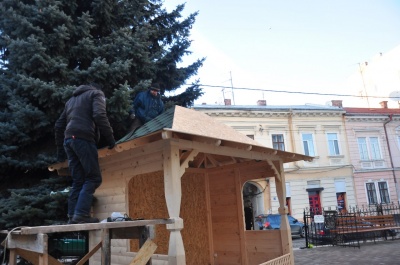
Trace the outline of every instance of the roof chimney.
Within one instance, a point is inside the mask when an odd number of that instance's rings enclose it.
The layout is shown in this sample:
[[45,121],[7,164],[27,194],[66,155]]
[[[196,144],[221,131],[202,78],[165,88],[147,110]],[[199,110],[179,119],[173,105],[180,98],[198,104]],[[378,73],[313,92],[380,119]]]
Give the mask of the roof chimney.
[[231,99],[224,99],[225,106],[226,105],[231,105]]
[[342,100],[331,100],[332,104],[332,106],[338,107],[341,108],[343,107],[342,102]]
[[382,101],[378,104],[380,104],[382,108],[387,109],[388,107],[387,103],[389,102],[387,101]]
[[258,106],[266,106],[266,100],[258,100],[257,103]]

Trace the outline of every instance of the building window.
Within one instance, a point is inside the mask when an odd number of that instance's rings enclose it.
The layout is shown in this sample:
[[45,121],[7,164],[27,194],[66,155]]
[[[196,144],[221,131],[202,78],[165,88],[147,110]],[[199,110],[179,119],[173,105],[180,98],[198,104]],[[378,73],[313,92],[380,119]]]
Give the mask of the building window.
[[[390,203],[390,197],[388,187],[388,185],[386,181],[381,181],[377,182],[372,182],[366,183],[366,187],[368,202],[369,204],[373,204],[386,203],[384,204]],[[379,193],[376,193],[378,189]]]
[[342,193],[336,193],[337,199],[337,205],[339,213],[343,214],[346,213],[346,193],[344,192],[340,192]]
[[377,198],[375,186],[375,183],[366,183],[366,185],[368,201],[369,204],[377,204]]
[[314,145],[313,134],[309,133],[302,133],[302,137],[304,152],[305,155],[311,156],[315,156],[315,150]]
[[382,159],[379,142],[378,137],[358,137],[357,140],[359,149],[360,157],[361,160],[380,160]]
[[329,155],[332,156],[340,155],[338,139],[338,137],[337,133],[327,133],[328,142],[329,150]]
[[369,138],[370,142],[371,154],[371,159],[374,160],[378,160],[382,159],[379,145],[378,141],[378,137],[371,137]]
[[285,148],[283,134],[272,134],[272,140],[273,148],[278,150],[285,151]]
[[390,203],[390,199],[387,184],[387,182],[378,182],[379,191],[381,202],[382,203]]
[[400,151],[400,136],[397,136],[397,140],[399,149]]

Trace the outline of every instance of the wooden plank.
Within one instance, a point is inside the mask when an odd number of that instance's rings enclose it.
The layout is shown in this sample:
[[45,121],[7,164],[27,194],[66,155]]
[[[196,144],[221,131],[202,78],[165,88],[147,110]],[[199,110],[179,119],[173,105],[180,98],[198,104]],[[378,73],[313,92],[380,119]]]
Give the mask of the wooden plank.
[[9,252],[9,265],[16,265],[17,263],[17,252],[16,254],[17,250],[15,249],[10,249]]
[[219,173],[219,172],[227,170],[232,170],[237,168],[241,170],[241,174],[245,174],[249,169],[249,173],[253,174],[253,171],[255,175],[257,173],[255,172],[264,171],[257,167],[263,167],[270,168],[270,165],[265,161],[260,161],[248,160],[250,161],[239,162],[235,164],[226,165],[216,168],[209,169],[208,172],[211,174]]
[[131,265],[144,265],[149,261],[151,257],[154,253],[157,248],[157,246],[152,240],[148,239],[146,241],[130,264]]
[[53,257],[47,254],[42,254],[26,250],[20,249],[16,249],[16,254],[20,256],[26,260],[34,265],[37,265],[47,263],[50,265],[62,265],[62,263]]
[[[138,146],[133,145],[129,146],[126,150],[130,150],[129,151],[111,156],[106,159],[99,159],[100,165],[103,166],[103,164],[108,165],[119,161],[121,158],[125,160],[126,159],[130,159],[133,161],[137,160],[137,158],[141,158],[143,156],[154,155],[155,153],[159,154],[162,150],[164,145],[165,140],[159,140],[151,143],[147,143],[144,145],[136,145]],[[106,156],[101,156],[100,150],[99,152],[99,158],[104,157]],[[133,141],[129,141],[129,143],[136,141],[134,139]]]
[[7,239],[7,248],[11,249],[16,248],[22,249],[39,253],[47,253],[48,249],[47,247],[48,247],[47,243],[48,237],[46,234],[40,233],[32,235],[27,236],[18,234],[13,234],[18,232],[16,231],[10,233]]
[[33,264],[34,265],[39,265],[39,256],[40,254],[35,252],[29,251],[22,249],[16,249],[16,254],[20,256],[27,261]]
[[158,162],[160,163],[151,163],[137,166],[133,167],[129,167],[121,169],[119,168],[113,172],[109,172],[109,176],[113,177],[112,178],[120,176],[130,177],[141,174],[152,173],[157,171],[161,171],[163,169],[163,165],[162,162]]
[[109,203],[108,201],[104,204],[96,204],[96,213],[101,213],[120,212],[125,212],[126,210],[126,203],[124,202]]
[[[211,145],[206,143],[200,143],[186,140],[178,139],[180,140],[174,139],[169,139],[171,142],[171,144],[179,146],[181,148],[188,148],[198,150],[199,152],[203,152],[207,154],[212,154],[228,156],[235,154],[235,157],[245,158],[257,160],[277,160],[280,158],[277,156],[264,153],[244,150],[239,149],[230,147],[220,146]],[[294,159],[293,159],[293,161],[299,161]]]
[[12,235],[17,234],[25,235],[42,233],[46,234],[47,233],[66,232],[88,230],[95,230],[116,228],[120,228],[140,226],[150,225],[167,224],[172,224],[175,222],[174,219],[151,219],[147,220],[125,221],[117,222],[97,223],[83,224],[61,225],[48,226],[28,227],[24,227],[19,231],[10,232]]
[[101,241],[84,256],[76,265],[82,265],[87,262],[94,253],[98,251],[98,248],[99,250],[101,246],[102,248],[102,241]]
[[126,157],[121,158],[121,160],[118,160],[112,163],[108,162],[108,166],[102,165],[102,173],[106,173],[113,172],[117,170],[125,169],[130,168],[138,168],[143,167],[150,164],[156,164],[162,161],[162,156],[161,152],[157,152],[155,153],[146,155],[145,157],[141,156],[137,158],[128,157],[128,159],[126,159]]
[[244,213],[244,208],[242,196],[242,189],[240,175],[240,171],[239,169],[235,169],[235,176],[236,198],[236,206],[238,223],[238,227],[236,231],[239,235],[240,250],[242,259],[242,263],[243,265],[247,265],[248,261],[246,249],[245,231],[246,227]]
[[[208,234],[209,253],[209,257],[210,263],[214,258],[214,250],[213,233],[213,229],[214,229],[211,217],[211,214],[207,214]],[[208,174],[205,174],[205,183],[204,181],[205,187],[205,195],[207,211],[205,212],[209,213],[211,212],[210,193],[210,189],[209,176]]]
[[101,259],[101,264],[104,265],[111,265],[111,243],[110,230],[108,229],[104,229],[102,230],[102,234]]

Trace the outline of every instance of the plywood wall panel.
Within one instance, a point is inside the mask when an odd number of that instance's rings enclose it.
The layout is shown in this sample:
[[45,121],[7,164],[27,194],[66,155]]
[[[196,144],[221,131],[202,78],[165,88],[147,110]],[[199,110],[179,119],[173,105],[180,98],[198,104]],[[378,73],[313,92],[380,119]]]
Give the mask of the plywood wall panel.
[[182,235],[185,247],[186,257],[186,263],[195,265],[200,264],[210,264],[209,246],[208,223],[207,213],[208,211],[206,202],[205,179],[204,174],[185,174],[182,178],[182,192],[181,215],[184,220],[184,228],[182,231]]
[[[186,260],[186,264],[210,264],[207,211],[205,185],[205,179],[203,174],[184,174],[181,179],[182,185],[182,198],[180,215],[184,223],[184,227],[181,232],[185,248]],[[153,173],[145,174],[132,177],[128,184],[129,192],[129,212],[132,217],[139,217],[147,219],[162,218],[169,218],[165,200],[163,173],[162,171]],[[154,241],[158,246],[156,254],[168,254],[169,232],[165,226],[156,226],[156,237]],[[131,251],[138,251],[138,245],[136,241],[131,241],[130,248]]]

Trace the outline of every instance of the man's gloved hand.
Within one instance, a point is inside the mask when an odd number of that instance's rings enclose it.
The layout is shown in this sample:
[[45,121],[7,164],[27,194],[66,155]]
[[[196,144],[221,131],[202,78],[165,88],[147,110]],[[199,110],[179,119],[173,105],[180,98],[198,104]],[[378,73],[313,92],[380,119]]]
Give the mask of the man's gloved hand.
[[67,158],[67,156],[63,147],[57,147],[57,162],[64,162]]
[[108,150],[109,149],[113,149],[115,146],[115,141],[113,138],[113,140],[109,142]]

